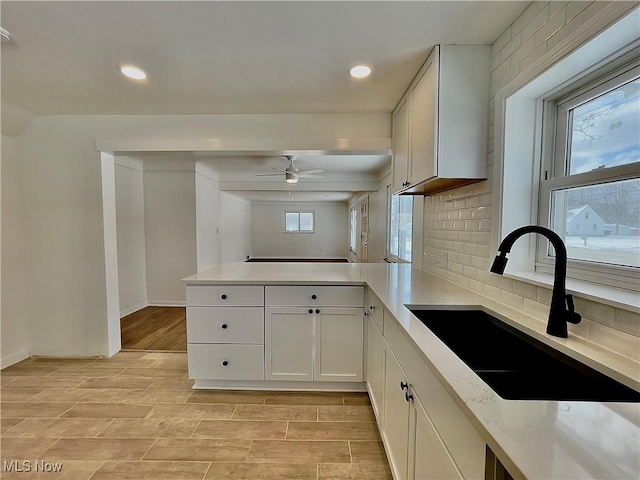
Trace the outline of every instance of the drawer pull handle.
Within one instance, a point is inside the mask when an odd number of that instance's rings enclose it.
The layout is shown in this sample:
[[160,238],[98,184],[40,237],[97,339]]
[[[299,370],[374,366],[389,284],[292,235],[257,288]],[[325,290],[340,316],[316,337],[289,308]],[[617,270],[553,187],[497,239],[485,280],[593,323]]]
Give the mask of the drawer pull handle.
[[408,403],[409,402],[412,400],[413,400],[413,395],[409,393],[407,392],[409,391],[405,392],[405,399]]
[[408,390],[408,383],[402,381],[401,380],[400,385],[401,390]]
[[315,311],[316,314],[319,314],[320,312],[319,308],[318,310],[317,308]]
[[224,367],[228,366],[229,362],[225,360],[225,361],[222,362],[222,364]]
[[312,308],[311,310],[310,308],[308,311],[309,314],[312,314],[313,312]]
[[318,299],[317,298],[317,295],[314,294],[310,297],[314,300]]
[[228,327],[228,325],[226,324],[222,324],[221,327],[223,329],[227,329]]
[[223,300],[224,300],[228,297],[227,296],[226,294],[222,294],[220,298]]
[[369,307],[370,310],[373,311],[375,310],[375,305],[371,304]]

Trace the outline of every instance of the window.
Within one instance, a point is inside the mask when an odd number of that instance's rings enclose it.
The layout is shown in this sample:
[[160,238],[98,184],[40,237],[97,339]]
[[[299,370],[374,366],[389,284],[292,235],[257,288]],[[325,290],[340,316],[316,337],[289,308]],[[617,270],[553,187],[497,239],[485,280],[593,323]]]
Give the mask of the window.
[[[599,78],[568,92],[564,90],[559,98],[545,101],[545,138],[551,140],[548,157],[543,159],[539,219],[540,225],[547,225],[565,240],[569,259],[569,276],[610,285],[612,275],[622,275],[616,286],[638,289],[638,269],[640,265],[640,125],[640,67],[637,61],[612,72],[600,73]],[[551,272],[553,251],[548,242],[539,240],[536,270]],[[593,229],[580,229],[580,220],[589,219]]]
[[412,224],[413,202],[413,196],[403,195],[392,195],[389,187],[388,189],[388,217],[387,248],[387,257],[394,261],[400,261],[411,262],[412,248]]
[[350,251],[356,254],[357,250],[357,206],[355,206],[350,209]]
[[285,233],[314,233],[314,211],[307,212],[295,211],[285,211]]

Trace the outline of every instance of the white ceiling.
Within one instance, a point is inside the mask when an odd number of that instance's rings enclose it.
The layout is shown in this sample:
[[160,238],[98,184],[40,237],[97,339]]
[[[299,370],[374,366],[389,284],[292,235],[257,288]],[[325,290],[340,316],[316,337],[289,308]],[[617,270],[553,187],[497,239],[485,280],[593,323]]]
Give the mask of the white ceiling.
[[[1,1],[2,26],[10,32],[14,42],[2,45],[2,101],[37,114],[174,114],[391,112],[432,47],[438,43],[491,44],[530,2],[507,1],[347,2],[126,2],[53,2]],[[151,75],[145,84],[125,80],[116,70],[121,63],[136,63]],[[348,68],[361,61],[374,67],[371,78],[359,81],[347,77]]]
[[[528,1],[307,2],[105,1],[32,2],[3,0],[0,4],[2,27],[9,31],[14,41],[2,44],[1,70],[3,110],[12,105],[36,114],[195,114],[391,112],[435,43],[491,44],[528,5]],[[253,201],[346,201],[367,185],[374,185],[390,167],[389,155],[300,155],[296,161],[299,170],[324,168],[323,180],[303,179],[292,188],[279,177],[256,178],[255,174],[275,172],[270,167],[286,168],[288,162],[276,156],[212,156],[204,152],[189,152],[183,158],[197,161],[236,194]],[[151,75],[146,83],[131,82],[120,75],[116,68],[123,63],[137,64]],[[364,62],[374,67],[372,76],[364,80],[352,80],[346,73],[353,64]],[[145,163],[163,156],[158,152],[145,158]]]

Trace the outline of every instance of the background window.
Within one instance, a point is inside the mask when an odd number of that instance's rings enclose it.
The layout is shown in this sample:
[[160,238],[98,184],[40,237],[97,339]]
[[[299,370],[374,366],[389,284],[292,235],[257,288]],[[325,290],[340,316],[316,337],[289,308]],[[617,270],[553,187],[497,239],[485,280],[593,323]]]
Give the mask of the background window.
[[[555,122],[553,153],[545,164],[541,186],[541,225],[547,224],[565,240],[573,276],[581,269],[590,269],[598,275],[611,273],[601,268],[640,268],[640,67],[635,63],[599,79],[553,102],[547,102],[546,107],[552,109],[551,117]],[[548,258],[554,256],[553,250],[546,241],[539,249],[538,266],[544,271],[549,268]],[[579,220],[589,219],[592,229],[585,228],[580,231]]]
[[314,212],[285,211],[285,232],[293,232],[314,233]]
[[388,249],[387,256],[393,260],[411,261],[412,247],[412,230],[413,196],[393,195],[389,194],[389,217],[388,240]]

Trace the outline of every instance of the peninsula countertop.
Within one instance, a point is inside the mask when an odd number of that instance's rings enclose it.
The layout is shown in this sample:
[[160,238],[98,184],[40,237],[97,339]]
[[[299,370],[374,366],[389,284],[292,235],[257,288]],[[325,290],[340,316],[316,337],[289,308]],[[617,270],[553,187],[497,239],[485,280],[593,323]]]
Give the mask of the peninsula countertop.
[[408,310],[407,305],[429,308],[478,308],[486,311],[530,335],[635,389],[640,391],[640,364],[570,334],[568,339],[552,338],[545,333],[545,322],[440,278],[404,264],[254,263],[228,263],[183,279],[187,285],[365,285],[372,289],[413,342],[454,399],[473,423],[487,443],[513,475],[533,479],[640,478],[640,404],[601,402],[503,400]]

